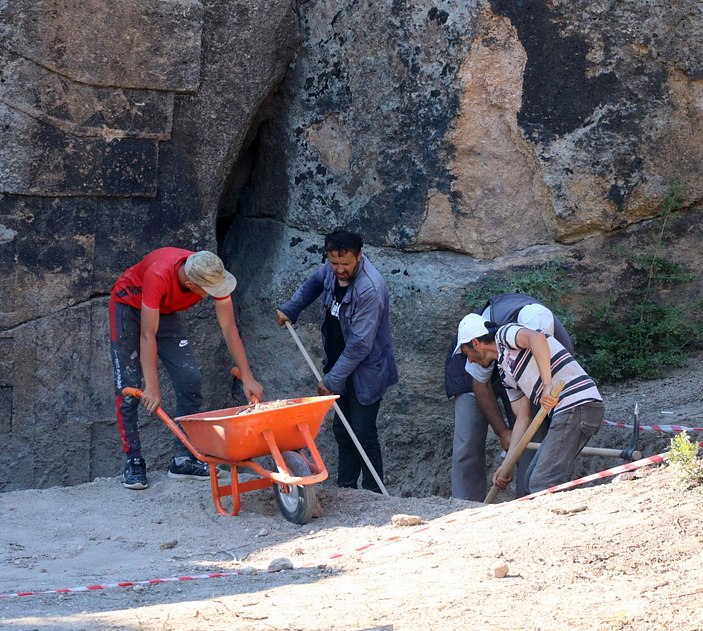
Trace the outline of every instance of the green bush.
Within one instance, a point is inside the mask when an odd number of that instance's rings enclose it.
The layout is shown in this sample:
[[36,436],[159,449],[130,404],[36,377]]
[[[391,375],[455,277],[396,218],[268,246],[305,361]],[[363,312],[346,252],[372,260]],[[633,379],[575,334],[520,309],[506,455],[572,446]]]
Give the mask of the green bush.
[[499,273],[482,279],[471,288],[466,297],[467,307],[472,310],[481,308],[490,297],[498,294],[519,293],[529,295],[548,306],[560,319],[566,328],[570,329],[574,322],[574,316],[565,305],[565,298],[573,293],[576,288],[568,269],[564,266],[562,261],[556,260],[548,263],[536,266],[516,269],[508,273]]
[[689,350],[697,346],[703,336],[703,303],[684,306],[662,305],[649,301],[628,312],[618,314],[613,305],[600,309],[598,315],[579,328],[580,357],[586,370],[596,379],[602,381],[612,381],[629,378],[650,379],[660,377],[665,367],[685,365]]
[[[591,305],[594,317],[580,323],[577,328],[582,344],[580,350],[583,366],[598,381],[613,381],[629,378],[653,379],[661,376],[665,367],[685,365],[688,354],[703,341],[703,302],[690,303],[674,298],[685,294],[686,285],[701,278],[685,267],[661,255],[667,243],[673,239],[669,229],[670,214],[682,207],[685,189],[682,183],[677,182],[672,185],[658,218],[660,225],[658,233],[653,242],[642,244],[642,252],[621,251],[630,271],[630,301],[638,294],[638,305],[634,308],[618,307],[614,298],[606,304]],[[655,290],[667,291],[671,299],[660,298]]]
[[591,301],[585,305],[586,314],[578,322],[568,306],[575,289],[570,270],[559,260],[532,267],[522,268],[486,277],[473,286],[466,298],[469,310],[480,308],[489,296],[505,293],[522,293],[530,295],[546,304],[561,320],[574,339],[578,360],[595,380],[609,382],[631,378],[650,379],[660,377],[666,367],[684,365],[689,354],[703,342],[703,301],[689,302],[680,299],[685,293],[687,283],[700,282],[700,276],[662,254],[666,246],[675,236],[670,233],[669,220],[671,213],[681,208],[683,203],[684,187],[678,182],[673,185],[658,217],[659,229],[650,240],[644,239],[638,252],[622,249],[619,253],[627,263],[628,292],[619,298],[614,295],[605,302]]
[[696,442],[692,440],[685,431],[677,434],[670,440],[670,448],[666,454],[666,461],[671,466],[680,482],[686,486],[690,486],[703,483],[703,464],[698,457],[699,448]]

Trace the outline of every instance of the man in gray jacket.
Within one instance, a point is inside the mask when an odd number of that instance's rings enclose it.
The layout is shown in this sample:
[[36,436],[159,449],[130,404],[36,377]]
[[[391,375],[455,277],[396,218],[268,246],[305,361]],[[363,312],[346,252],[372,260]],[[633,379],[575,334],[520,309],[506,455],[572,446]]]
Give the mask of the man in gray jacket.
[[[381,400],[387,388],[399,381],[391,335],[388,288],[382,276],[362,252],[363,241],[358,234],[338,229],[325,237],[326,262],[310,275],[289,301],[281,305],[276,311],[278,324],[295,323],[300,313],[322,294],[322,317],[321,328],[325,354],[322,381],[316,386],[319,395],[339,394],[338,404],[379,478],[383,481],[383,463],[376,422]],[[339,455],[337,483],[340,487],[356,488],[361,473],[363,488],[380,492],[379,487],[339,417],[335,414],[333,428]]]

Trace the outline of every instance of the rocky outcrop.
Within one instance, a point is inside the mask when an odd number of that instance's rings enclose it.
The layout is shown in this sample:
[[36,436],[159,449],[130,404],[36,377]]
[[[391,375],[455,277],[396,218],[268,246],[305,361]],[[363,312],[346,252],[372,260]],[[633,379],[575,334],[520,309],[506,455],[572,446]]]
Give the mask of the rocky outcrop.
[[[4,489],[76,483],[118,471],[121,458],[114,427],[105,298],[116,276],[152,248],[166,244],[215,249],[217,207],[234,163],[246,150],[247,137],[263,105],[280,84],[299,37],[291,2],[227,2],[169,1],[109,3],[15,2],[0,2],[0,244],[2,300],[0,307],[0,431],[5,446],[0,487]],[[211,363],[223,357],[210,333],[211,319],[200,334],[196,322],[204,316],[194,312],[194,335]],[[145,430],[154,461],[170,450],[168,434],[153,421]]]
[[[647,5],[640,11],[593,2],[547,3],[539,1],[520,3],[496,1],[488,3],[451,3],[444,7],[420,4],[322,6],[318,1],[300,7],[304,37],[311,45],[301,53],[286,82],[284,122],[270,132],[277,138],[266,146],[289,146],[280,167],[288,172],[288,185],[281,193],[281,203],[267,198],[253,209],[254,215],[277,207],[295,227],[325,229],[336,222],[361,227],[374,243],[410,250],[449,249],[480,259],[493,259],[532,245],[551,242],[572,243],[655,215],[675,179],[687,183],[686,206],[699,204],[703,190],[699,164],[703,144],[695,130],[700,126],[701,51],[697,45],[703,28],[700,12],[691,3]],[[679,29],[682,37],[664,37],[670,29]],[[265,154],[260,162],[277,161],[276,155]]]
[[[340,224],[363,233],[369,254],[390,283],[401,379],[380,408],[390,491],[399,494],[447,493],[453,411],[442,390],[443,358],[473,284],[494,274],[557,260],[573,277],[575,288],[568,300],[578,314],[587,311],[587,297],[628,292],[628,270],[622,251],[636,251],[658,236],[661,225],[652,221],[675,182],[685,185],[683,207],[668,223],[677,236],[666,255],[700,270],[703,86],[703,18],[696,3],[524,2],[396,2],[168,0],[66,3],[55,0],[0,0],[0,433],[6,447],[0,455],[0,489],[75,483],[120,472],[121,459],[113,417],[105,298],[116,275],[150,249],[164,245],[218,249],[240,281],[235,294],[238,321],[257,374],[271,399],[311,393],[315,382],[286,331],[275,326],[272,311],[322,259],[322,234]],[[206,376],[206,402],[211,409],[231,405],[228,360],[209,304],[204,304],[185,315]],[[143,418],[148,466],[163,466],[171,447],[167,431],[158,420]],[[313,357],[321,356],[316,305],[303,316],[298,330]],[[332,472],[337,455],[327,425],[318,440]],[[686,299],[701,297],[698,285]]]

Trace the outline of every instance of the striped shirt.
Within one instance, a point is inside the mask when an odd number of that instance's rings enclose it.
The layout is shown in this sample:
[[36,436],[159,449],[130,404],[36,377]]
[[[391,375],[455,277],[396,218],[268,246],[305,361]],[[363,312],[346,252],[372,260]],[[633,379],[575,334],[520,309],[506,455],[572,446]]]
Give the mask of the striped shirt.
[[[499,354],[498,363],[502,379],[511,402],[527,395],[532,404],[539,407],[543,386],[537,363],[531,351],[517,346],[516,337],[522,326],[512,323],[499,328],[495,338]],[[551,355],[551,363],[552,383],[564,382],[565,386],[559,397],[559,401],[553,412],[563,412],[589,401],[602,401],[602,398],[594,382],[573,357],[555,338],[546,335]]]

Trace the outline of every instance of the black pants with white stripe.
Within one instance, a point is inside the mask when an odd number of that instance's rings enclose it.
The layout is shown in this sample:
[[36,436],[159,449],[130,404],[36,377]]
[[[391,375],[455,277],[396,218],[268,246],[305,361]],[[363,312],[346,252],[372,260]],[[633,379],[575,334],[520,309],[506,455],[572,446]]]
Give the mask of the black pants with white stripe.
[[[142,384],[142,371],[139,357],[141,313],[139,309],[111,300],[109,306],[111,337],[111,351],[114,373],[117,424],[123,450],[129,458],[142,457],[138,423],[139,400],[121,395],[123,387],[141,388]],[[202,407],[202,375],[191,347],[177,314],[160,315],[157,337],[157,350],[159,359],[169,375],[176,394],[176,417],[197,413]],[[174,456],[186,456],[191,452],[174,436]]]

